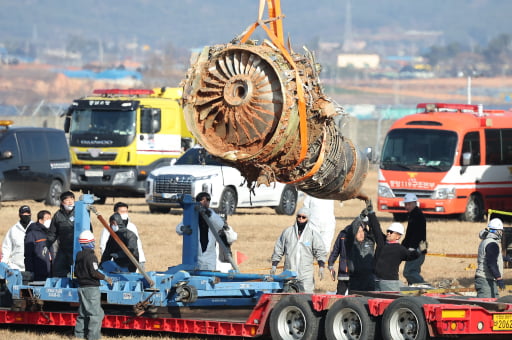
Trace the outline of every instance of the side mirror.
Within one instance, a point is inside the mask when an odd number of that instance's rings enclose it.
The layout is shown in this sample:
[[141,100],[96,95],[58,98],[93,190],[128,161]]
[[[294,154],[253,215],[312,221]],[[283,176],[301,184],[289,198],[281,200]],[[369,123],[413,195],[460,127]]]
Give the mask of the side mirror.
[[369,161],[370,162],[372,162],[373,158],[373,148],[371,147],[367,147],[365,150],[365,154]]
[[462,156],[462,164],[463,166],[467,166],[471,164],[472,156],[473,155],[469,152],[464,152]]

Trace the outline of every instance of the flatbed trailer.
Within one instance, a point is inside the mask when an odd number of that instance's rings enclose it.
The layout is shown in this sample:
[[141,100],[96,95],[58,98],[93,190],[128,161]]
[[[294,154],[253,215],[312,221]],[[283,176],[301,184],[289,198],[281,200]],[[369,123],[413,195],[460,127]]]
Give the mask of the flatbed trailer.
[[[126,314],[108,314],[107,310],[101,327],[108,329],[150,331],[189,334],[216,335],[250,338],[270,336],[274,339],[415,339],[492,336],[512,337],[512,296],[507,296],[501,299],[486,299],[468,298],[454,295],[430,294],[419,296],[407,296],[396,293],[369,292],[364,295],[355,295],[343,296],[320,294],[263,294],[245,321],[235,321],[223,320],[223,313],[219,311],[215,318],[205,319],[182,318],[178,317],[138,316]],[[0,311],[0,323],[49,326],[74,326],[77,314],[71,311],[19,311],[3,308]],[[381,334],[376,333],[377,328],[381,330]]]
[[[217,335],[250,338],[269,336],[276,340],[319,339],[420,339],[468,336],[512,336],[512,295],[499,299],[478,299],[443,293],[438,290],[420,290],[415,297],[411,291],[397,292],[361,292],[346,296],[327,294],[307,294],[299,292],[295,272],[286,271],[279,275],[240,274],[236,269],[227,273],[199,270],[197,260],[199,237],[198,219],[200,215],[209,223],[209,218],[202,207],[186,194],[180,198],[184,213],[184,232],[182,263],[159,272],[146,272],[139,266],[140,273],[129,273],[112,263],[102,268],[113,281],[112,286],[103,280],[100,287],[102,306],[105,312],[102,328],[109,329],[152,331],[187,334]],[[15,324],[57,326],[75,326],[78,306],[77,284],[73,278],[48,278],[44,281],[25,282],[19,270],[10,268],[4,263],[0,263],[0,324]],[[75,205],[75,236],[90,227],[89,211],[95,211],[93,195],[84,195]],[[99,213],[98,218],[116,240],[116,235]],[[76,241],[74,253],[80,249]]]

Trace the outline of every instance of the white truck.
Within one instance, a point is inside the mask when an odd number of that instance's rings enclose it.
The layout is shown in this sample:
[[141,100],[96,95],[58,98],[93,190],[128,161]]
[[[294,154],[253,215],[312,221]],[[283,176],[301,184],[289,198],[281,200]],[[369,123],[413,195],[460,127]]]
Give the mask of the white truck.
[[237,169],[226,165],[214,158],[202,147],[197,146],[190,149],[172,165],[158,168],[151,172],[146,181],[146,193],[145,197],[151,213],[167,213],[172,208],[181,208],[175,199],[180,194],[189,194],[194,197],[200,192],[209,192],[212,198],[210,207],[226,215],[233,215],[238,207],[273,207],[278,214],[294,215],[297,204],[298,193],[295,186],[281,183],[273,183],[269,186],[261,185],[255,188],[253,193],[248,187],[245,179]]

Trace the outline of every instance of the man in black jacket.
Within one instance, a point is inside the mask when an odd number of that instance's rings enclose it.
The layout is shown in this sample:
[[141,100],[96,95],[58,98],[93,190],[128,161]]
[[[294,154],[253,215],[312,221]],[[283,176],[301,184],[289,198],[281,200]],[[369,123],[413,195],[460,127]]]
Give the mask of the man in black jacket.
[[[408,213],[408,223],[405,236],[402,242],[403,246],[409,249],[417,249],[421,241],[426,242],[426,220],[417,203],[417,198],[415,194],[407,193],[404,198],[404,205]],[[426,282],[420,274],[421,272],[421,267],[425,260],[425,253],[421,253],[417,259],[406,262],[403,272],[404,277],[407,279],[409,285]]]
[[74,273],[77,279],[79,287],[78,292],[79,300],[80,304],[74,332],[75,336],[79,338],[91,340],[96,340],[101,338],[101,327],[104,314],[103,310],[101,306],[100,280],[106,280],[110,286],[113,280],[98,271],[98,261],[94,252],[95,242],[94,235],[88,229],[80,234],[79,240],[82,250],[77,253],[76,257]]
[[54,255],[51,252],[47,246],[47,237],[48,231],[51,221],[51,213],[46,210],[40,210],[37,215],[37,222],[30,224],[26,232],[24,244],[24,253],[25,271],[33,273],[33,280],[38,281],[43,281],[51,275],[51,260]]
[[74,210],[75,196],[70,190],[59,195],[61,203],[60,208],[54,215],[50,227],[48,234],[47,246],[50,250],[55,242],[58,241],[58,248],[53,265],[53,277],[66,277],[70,272],[73,261],[74,231]]
[[[117,235],[130,251],[137,261],[139,260],[138,246],[137,243],[138,239],[135,233],[127,229],[127,227],[119,213],[114,213],[109,220],[111,228],[115,231]],[[137,268],[112,237],[110,237],[107,242],[105,249],[101,258],[101,263],[112,260],[120,267],[127,268],[129,272],[135,272]]]

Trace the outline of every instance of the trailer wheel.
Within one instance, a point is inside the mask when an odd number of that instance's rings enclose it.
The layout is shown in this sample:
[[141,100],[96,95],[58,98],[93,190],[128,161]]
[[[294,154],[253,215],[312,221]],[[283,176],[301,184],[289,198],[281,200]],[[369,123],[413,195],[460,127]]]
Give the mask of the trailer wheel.
[[386,339],[401,340],[399,339],[416,340],[421,340],[430,339],[422,305],[427,304],[434,304],[439,303],[438,300],[428,297],[401,297],[392,302],[385,310],[382,319],[382,337]]
[[512,295],[508,295],[498,298],[496,302],[511,304],[512,304]]
[[375,337],[375,330],[376,324],[369,314],[367,307],[367,299],[363,298],[347,297],[339,300],[330,308],[326,316],[325,327],[325,332],[327,340],[353,340],[357,339],[362,340],[373,340]]
[[312,309],[310,296],[306,295],[287,295],[278,302],[272,311],[270,317],[270,332],[273,340],[313,340],[318,338],[320,327],[320,316]]

